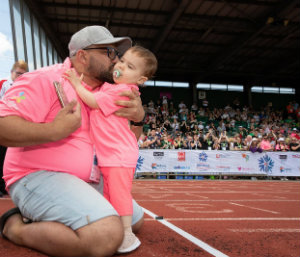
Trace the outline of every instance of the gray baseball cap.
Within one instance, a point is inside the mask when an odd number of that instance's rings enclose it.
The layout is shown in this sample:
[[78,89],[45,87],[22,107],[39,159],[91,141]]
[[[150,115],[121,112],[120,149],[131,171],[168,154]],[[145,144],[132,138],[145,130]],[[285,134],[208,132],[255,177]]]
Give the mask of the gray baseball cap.
[[68,46],[69,50],[69,57],[74,56],[78,50],[85,48],[91,45],[100,44],[100,45],[109,44],[115,44],[118,51],[122,54],[129,48],[132,46],[132,40],[128,37],[115,37],[111,34],[109,30],[102,26],[93,25],[95,26],[88,26],[84,28],[77,32],[72,36]]

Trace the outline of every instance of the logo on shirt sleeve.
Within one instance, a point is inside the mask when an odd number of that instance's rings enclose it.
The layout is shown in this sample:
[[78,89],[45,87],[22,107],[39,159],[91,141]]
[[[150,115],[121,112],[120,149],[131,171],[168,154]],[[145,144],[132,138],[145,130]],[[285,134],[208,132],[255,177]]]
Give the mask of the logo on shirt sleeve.
[[14,96],[10,98],[16,101],[16,103],[20,103],[22,100],[26,99],[25,94],[24,92],[20,92],[18,96]]

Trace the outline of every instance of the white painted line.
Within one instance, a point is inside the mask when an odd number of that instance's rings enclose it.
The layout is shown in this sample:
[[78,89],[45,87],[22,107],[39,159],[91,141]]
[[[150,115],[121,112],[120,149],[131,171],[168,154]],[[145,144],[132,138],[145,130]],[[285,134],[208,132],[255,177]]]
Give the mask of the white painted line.
[[268,229],[227,229],[232,232],[236,232],[255,233],[259,232],[268,233],[300,233],[300,229],[296,229],[278,228],[272,228]]
[[[216,257],[228,257],[228,255],[226,255],[214,248],[202,241],[188,233],[172,224],[165,220],[155,220],[163,224],[169,228],[183,237],[190,241],[204,250],[209,253]],[[143,207],[144,212],[150,216],[151,216],[154,220],[157,215],[148,210],[144,208]]]
[[[249,194],[253,195],[254,194],[253,191],[248,191],[228,190],[224,190],[222,189],[214,191],[204,191],[200,189],[199,190],[195,190],[191,193],[213,194],[225,194],[223,193],[230,194]],[[190,193],[192,192],[191,191],[181,190],[167,190],[169,189],[159,191],[156,189],[150,190],[148,190],[141,189],[139,190],[136,189],[132,191],[135,193],[140,193],[144,194],[149,192],[158,194],[165,193],[179,194]],[[287,190],[285,191],[276,192],[266,191],[262,191],[254,193],[257,194],[263,195],[272,193],[281,194],[298,194],[297,190],[292,192]]]
[[[280,218],[274,218],[258,217],[254,218],[256,217],[250,218],[252,217],[242,217],[240,218],[167,218],[164,220],[173,221],[223,221],[221,222],[226,221],[300,221],[300,218],[298,217],[284,218],[286,217]],[[145,220],[150,221],[154,220],[149,218],[150,219],[145,218]]]
[[229,204],[236,205],[236,206],[245,207],[247,208],[261,211],[275,214],[281,214],[278,212],[272,211],[264,209],[253,207],[239,204],[231,202],[229,202]]
[[208,200],[202,199],[193,199],[195,200],[187,199],[183,199],[185,200],[179,199],[140,199],[134,198],[136,201],[141,202],[149,202],[147,201],[156,202],[167,202],[165,201],[172,202],[213,202],[226,202],[230,201],[239,202],[300,202],[300,200],[296,200],[286,199],[287,200],[281,199],[241,199],[233,200],[235,199],[223,200],[218,200],[206,199]]

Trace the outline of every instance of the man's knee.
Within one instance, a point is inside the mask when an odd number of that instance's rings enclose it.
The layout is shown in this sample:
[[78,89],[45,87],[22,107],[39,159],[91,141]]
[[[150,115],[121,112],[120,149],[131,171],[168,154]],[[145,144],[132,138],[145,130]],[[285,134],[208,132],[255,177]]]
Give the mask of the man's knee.
[[82,243],[82,247],[84,248],[84,252],[86,252],[86,256],[96,257],[107,256],[113,255],[116,251],[121,243],[123,239],[123,227],[119,217],[117,216],[110,216],[100,220],[79,229],[77,231]]

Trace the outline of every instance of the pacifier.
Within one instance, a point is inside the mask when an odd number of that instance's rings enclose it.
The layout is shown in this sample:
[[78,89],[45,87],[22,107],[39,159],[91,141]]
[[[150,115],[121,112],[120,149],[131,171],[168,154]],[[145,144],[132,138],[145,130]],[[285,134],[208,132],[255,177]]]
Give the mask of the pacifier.
[[117,78],[121,76],[121,72],[119,70],[115,70],[113,71],[113,75],[116,79]]

